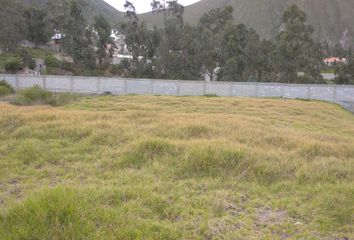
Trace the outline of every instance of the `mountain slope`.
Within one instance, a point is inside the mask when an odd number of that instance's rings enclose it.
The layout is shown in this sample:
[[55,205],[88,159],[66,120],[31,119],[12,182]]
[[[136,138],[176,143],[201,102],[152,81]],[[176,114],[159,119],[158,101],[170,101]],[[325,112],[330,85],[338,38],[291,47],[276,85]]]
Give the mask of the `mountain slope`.
[[[223,8],[230,4],[234,9],[234,19],[235,23],[243,23],[250,27],[254,28],[263,38],[273,38],[279,29],[282,14],[286,7],[292,4],[296,4],[308,14],[308,21],[315,29],[315,39],[319,41],[327,40],[331,44],[337,43],[342,37],[344,32],[347,30],[351,38],[352,45],[354,42],[354,0],[262,0],[204,0],[185,8],[185,22],[191,24],[196,24],[202,15],[212,9],[219,8]],[[162,14],[145,13],[141,15],[141,19],[147,22],[151,25],[162,25]]]
[[[113,25],[120,21],[122,21],[124,17],[124,13],[121,12],[117,10],[102,0],[84,0],[87,4],[84,9],[84,14],[87,19],[92,20],[94,16],[101,14],[104,15],[107,20]],[[45,5],[48,1],[49,0],[22,0],[26,5],[37,6],[41,7]]]

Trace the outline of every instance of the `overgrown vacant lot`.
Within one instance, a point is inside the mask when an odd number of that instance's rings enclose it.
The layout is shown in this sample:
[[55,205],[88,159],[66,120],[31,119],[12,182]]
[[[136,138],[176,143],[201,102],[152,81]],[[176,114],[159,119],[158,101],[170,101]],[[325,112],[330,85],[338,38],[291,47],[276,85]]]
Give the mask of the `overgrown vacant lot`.
[[187,97],[122,96],[118,97],[85,97],[72,104],[61,107],[36,106],[22,107],[0,102],[0,239],[233,239],[354,239],[354,116],[338,106],[326,103],[295,100]]

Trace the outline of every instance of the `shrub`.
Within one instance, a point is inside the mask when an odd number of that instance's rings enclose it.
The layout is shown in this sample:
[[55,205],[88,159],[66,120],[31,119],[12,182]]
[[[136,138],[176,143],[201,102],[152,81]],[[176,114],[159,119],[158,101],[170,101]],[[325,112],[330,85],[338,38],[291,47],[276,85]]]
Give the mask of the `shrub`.
[[33,86],[33,87],[26,89],[20,91],[15,98],[12,103],[20,105],[24,105],[43,104],[52,104],[53,102],[53,94],[43,89],[37,85]]
[[5,81],[3,80],[4,81],[0,81],[0,96],[5,96],[15,93],[15,92],[12,86]]
[[16,73],[21,69],[22,65],[20,60],[16,59],[11,59],[11,60],[5,63],[5,70],[7,73],[11,73],[15,74]]
[[76,67],[75,64],[69,62],[63,61],[61,61],[57,59],[53,56],[52,55],[48,55],[45,59],[45,65],[46,63],[48,73],[54,75],[71,75],[79,69],[77,65]]
[[54,57],[52,55],[48,55],[47,57],[46,55],[45,62],[46,66],[49,67],[57,68],[60,67],[61,64],[59,60],[58,60]]
[[59,106],[67,104],[74,101],[78,98],[79,98],[79,95],[72,94],[68,93],[64,93],[54,94],[48,91],[43,89],[37,85],[34,86],[20,91],[19,91],[15,98],[11,101],[12,104],[19,105],[39,105],[43,104],[46,105]]
[[31,54],[29,54],[26,50],[22,50],[21,52],[22,62],[24,67],[27,67],[33,70],[34,69],[36,68],[36,63],[34,59],[32,58]]
[[124,70],[121,65],[112,65],[110,69],[110,73],[114,76],[120,76],[124,71]]

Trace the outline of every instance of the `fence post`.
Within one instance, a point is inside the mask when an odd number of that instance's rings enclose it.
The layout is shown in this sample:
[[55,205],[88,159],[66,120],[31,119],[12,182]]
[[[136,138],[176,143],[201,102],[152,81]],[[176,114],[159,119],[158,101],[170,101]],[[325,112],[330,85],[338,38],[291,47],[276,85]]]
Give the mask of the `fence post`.
[[285,84],[280,83],[281,89],[281,98],[285,98]]
[[258,97],[259,85],[258,81],[256,84],[255,82],[255,97]]
[[332,102],[336,102],[337,96],[337,85],[334,85],[333,90],[333,97]]
[[45,89],[46,91],[47,87],[46,81],[46,77],[44,74],[42,77],[42,85],[43,89]]
[[73,93],[74,89],[74,78],[75,77],[71,76],[70,81],[70,93]]
[[101,77],[97,78],[96,87],[96,94],[100,94],[101,92],[101,78],[99,78]]
[[16,75],[16,89],[17,91],[20,87],[20,77],[17,73]]
[[231,81],[229,84],[229,95],[230,97],[233,96],[233,84]]
[[180,89],[181,91],[180,87],[181,88],[180,84],[181,85],[179,80],[177,80],[177,95],[180,95]]
[[124,79],[124,94],[127,94],[128,93],[127,80],[128,79]]
[[149,80],[151,81],[151,94],[154,95],[154,86],[155,80],[153,79]]
[[307,99],[311,99],[311,85],[309,84],[307,88]]

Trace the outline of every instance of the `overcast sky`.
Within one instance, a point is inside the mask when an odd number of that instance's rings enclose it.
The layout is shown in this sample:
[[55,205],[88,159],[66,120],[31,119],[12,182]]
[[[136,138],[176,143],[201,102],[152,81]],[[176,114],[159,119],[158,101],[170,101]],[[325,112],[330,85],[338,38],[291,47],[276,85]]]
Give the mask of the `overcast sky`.
[[[135,6],[138,13],[141,13],[151,11],[151,7],[150,5],[151,1],[149,0],[130,0]],[[121,11],[125,11],[124,8],[124,6],[125,0],[104,0],[108,3],[114,7]],[[179,0],[179,3],[186,6],[187,5],[189,5],[199,1],[200,0]]]

